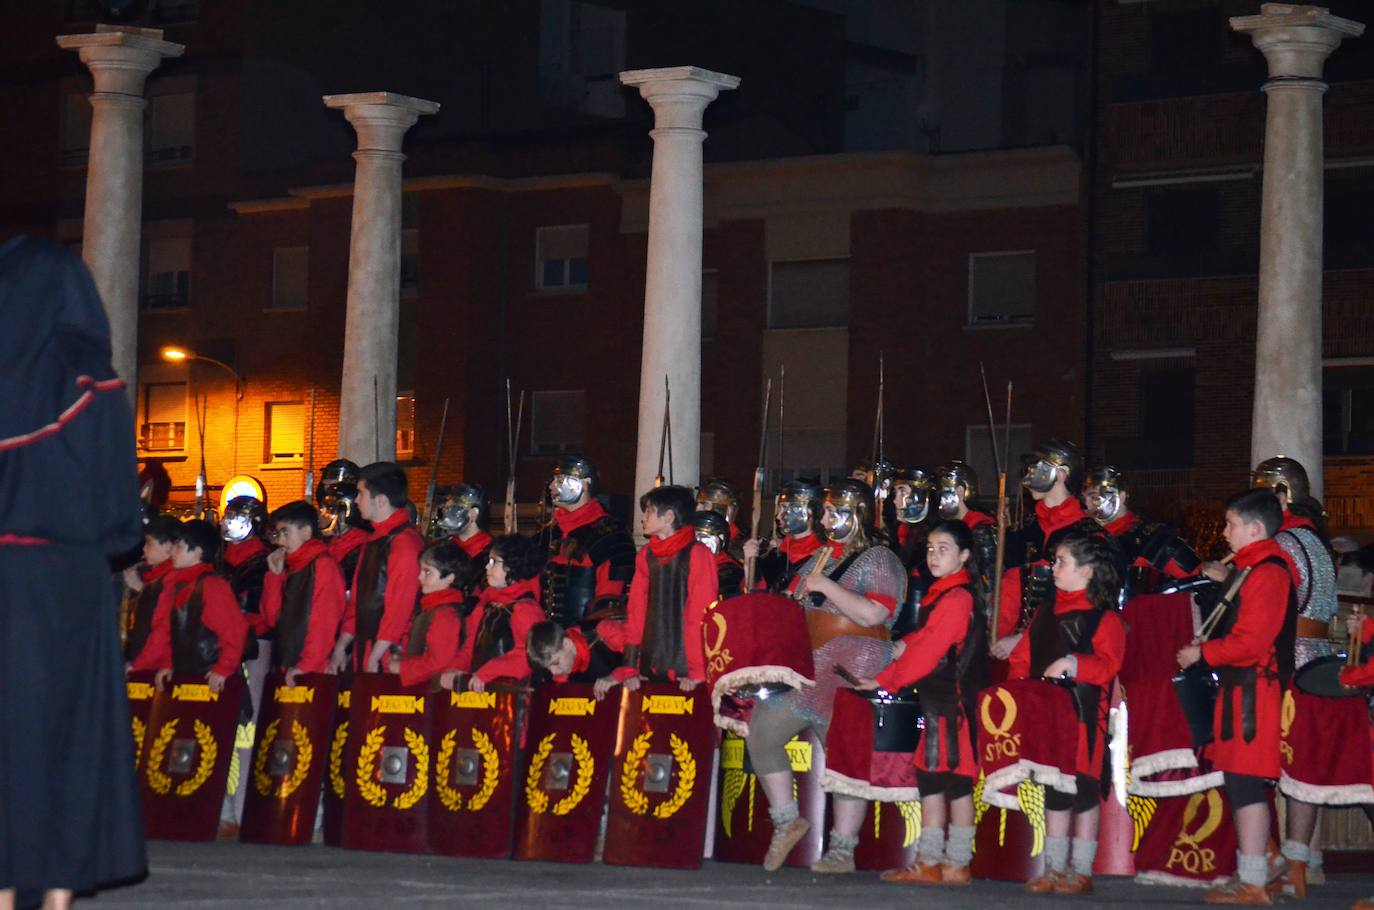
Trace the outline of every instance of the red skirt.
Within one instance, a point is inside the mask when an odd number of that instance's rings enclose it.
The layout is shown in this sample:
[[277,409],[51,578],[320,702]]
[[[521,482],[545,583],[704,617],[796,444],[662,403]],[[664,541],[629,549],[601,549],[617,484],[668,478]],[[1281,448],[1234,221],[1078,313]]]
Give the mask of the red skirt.
[[1374,803],[1374,765],[1368,745],[1370,734],[1368,707],[1363,697],[1331,698],[1310,695],[1295,688],[1284,694],[1280,712],[1280,745],[1281,771],[1279,788],[1286,795],[1307,803],[1332,805]]
[[1280,712],[1281,690],[1277,680],[1262,677],[1256,680],[1255,707],[1255,736],[1249,743],[1244,740],[1242,729],[1243,722],[1242,707],[1243,687],[1238,686],[1231,690],[1232,706],[1232,731],[1223,731],[1224,713],[1223,707],[1224,690],[1218,696],[1213,719],[1214,740],[1208,747],[1208,754],[1214,767],[1221,771],[1276,780],[1280,775]]
[[[937,773],[950,772],[977,779],[978,773],[978,765],[973,749],[969,727],[964,717],[960,713],[956,734],[958,763],[956,767],[950,768],[947,729],[947,722],[945,718],[938,718],[939,730],[933,733],[930,729],[923,729],[913,759],[913,763],[918,771]],[[929,769],[926,765],[926,738],[933,735],[937,736],[937,766]]]

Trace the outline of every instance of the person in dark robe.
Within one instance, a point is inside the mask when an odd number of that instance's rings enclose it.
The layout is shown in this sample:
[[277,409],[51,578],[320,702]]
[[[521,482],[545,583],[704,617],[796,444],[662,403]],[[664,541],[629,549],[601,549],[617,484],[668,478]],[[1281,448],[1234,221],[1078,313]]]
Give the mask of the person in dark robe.
[[74,896],[144,877],[147,866],[135,778],[133,748],[109,558],[136,546],[142,533],[142,507],[138,496],[133,418],[123,384],[112,369],[109,326],[90,276],[78,258],[44,241],[20,236],[0,245],[0,457],[0,711],[0,905],[68,907]]

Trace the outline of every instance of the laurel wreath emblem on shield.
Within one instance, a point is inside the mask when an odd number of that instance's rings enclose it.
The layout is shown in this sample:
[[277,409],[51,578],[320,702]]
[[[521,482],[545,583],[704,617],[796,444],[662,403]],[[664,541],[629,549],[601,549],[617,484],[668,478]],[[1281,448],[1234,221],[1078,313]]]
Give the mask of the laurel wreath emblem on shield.
[[373,767],[381,750],[385,733],[385,725],[376,728],[369,732],[360,751],[357,768],[356,779],[360,794],[364,801],[375,807],[381,807],[385,805],[387,798],[385,789],[381,784],[373,780]]
[[212,730],[208,724],[196,719],[193,725],[193,733],[200,750],[199,762],[192,776],[177,786],[175,795],[187,798],[202,786],[212,773],[217,755],[217,749]]
[[[566,815],[578,806],[590,789],[595,767],[590,748],[586,740],[577,734],[571,734],[571,750],[577,766],[577,774],[569,794],[553,805],[552,812],[556,815]],[[525,790],[528,805],[533,814],[542,814],[549,811],[550,796],[540,787],[540,777],[543,766],[551,753],[556,732],[546,735],[540,742],[531,761],[527,775]]]
[[137,767],[141,758],[141,753],[146,732],[146,726],[143,721],[136,717],[131,717],[131,730],[134,743],[134,751],[135,767]]
[[[304,782],[309,772],[313,756],[313,748],[305,726],[296,721],[292,721],[291,737],[296,749],[296,763],[290,774],[284,777],[276,787],[276,798],[285,799]],[[273,784],[271,776],[266,773],[266,764],[280,723],[278,719],[271,722],[266,729],[259,745],[253,768],[254,783],[259,793],[265,797],[271,795]]]
[[[696,762],[686,741],[674,734],[670,734],[670,748],[677,766],[678,776],[677,784],[671,797],[653,808],[653,816],[661,820],[669,818],[679,810],[691,796],[696,776]],[[652,731],[646,731],[637,736],[625,758],[620,785],[621,795],[627,807],[636,815],[648,814],[650,802],[646,794],[639,789],[637,784],[642,762],[647,754],[652,738]]]
[[170,791],[172,784],[172,778],[161,770],[163,758],[176,730],[179,720],[173,719],[167,723],[160,729],[151,746],[147,770],[147,777],[149,785],[154,792],[160,795],[165,795]]
[[[481,730],[473,730],[473,744],[482,758],[483,780],[478,790],[473,794],[466,807],[468,811],[480,811],[489,801],[499,783],[499,755],[489,736]],[[463,808],[462,793],[449,785],[451,761],[455,750],[457,730],[451,730],[442,740],[436,764],[436,788],[442,805],[451,811],[456,812]]]
[[345,782],[342,772],[342,754],[347,739],[348,721],[343,721],[336,729],[330,750],[329,761],[329,772],[331,785],[337,798],[343,799],[345,795]]
[[403,730],[403,736],[415,760],[415,777],[409,788],[393,799],[393,807],[402,810],[410,809],[423,798],[428,789],[429,771],[429,749],[422,734],[406,726]]

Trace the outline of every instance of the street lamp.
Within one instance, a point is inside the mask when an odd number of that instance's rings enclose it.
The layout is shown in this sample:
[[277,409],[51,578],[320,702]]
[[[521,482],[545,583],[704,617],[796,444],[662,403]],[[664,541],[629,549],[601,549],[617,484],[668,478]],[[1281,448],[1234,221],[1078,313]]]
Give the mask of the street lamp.
[[[244,394],[244,379],[240,374],[227,364],[216,359],[198,355],[182,346],[168,345],[162,348],[160,352],[162,358],[167,361],[177,363],[191,361],[203,361],[222,368],[234,378],[236,395],[234,440],[235,452],[235,470],[237,466],[238,402],[242,401]],[[204,422],[203,407],[197,400],[196,407],[200,454],[200,472],[196,480],[196,517],[201,518],[204,514],[204,503],[207,485],[205,458]]]
[[197,354],[185,348],[173,345],[163,346],[160,353],[163,359],[170,362],[200,361],[212,364],[228,372],[235,380],[236,399],[241,401],[244,396],[244,377],[227,364],[216,359]]

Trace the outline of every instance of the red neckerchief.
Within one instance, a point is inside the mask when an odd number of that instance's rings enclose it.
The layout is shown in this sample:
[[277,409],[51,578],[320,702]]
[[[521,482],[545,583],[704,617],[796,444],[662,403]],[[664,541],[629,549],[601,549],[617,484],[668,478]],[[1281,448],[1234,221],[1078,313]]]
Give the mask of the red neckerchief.
[[311,538],[301,545],[295,552],[286,554],[285,560],[287,572],[293,573],[303,568],[317,556],[327,552],[328,548],[319,538]]
[[1283,549],[1274,538],[1266,538],[1247,545],[1237,552],[1234,561],[1234,565],[1239,568],[1246,568],[1254,566],[1271,557],[1285,558]]
[[1316,533],[1316,528],[1313,522],[1308,518],[1296,515],[1289,511],[1285,511],[1280,529],[1282,531],[1291,530],[1295,528],[1306,528]]
[[213,573],[214,569],[210,564],[202,562],[176,571],[169,577],[168,584],[175,589],[173,604],[174,608],[183,608],[188,601],[198,579]]
[[368,533],[359,528],[350,527],[346,532],[331,539],[328,545],[330,552],[337,559],[341,560],[368,540]]
[[971,584],[971,577],[967,569],[962,568],[935,581],[921,599],[921,605],[926,606],[933,602],[945,592],[955,587]]
[[478,532],[465,541],[454,535],[451,540],[470,558],[476,558],[494,541],[490,534],[479,529]]
[[972,530],[986,525],[990,525],[995,523],[992,517],[984,513],[969,509],[961,520]]
[[1055,507],[1047,507],[1042,500],[1035,503],[1035,511],[1037,519],[1046,539],[1060,529],[1071,526],[1086,516],[1081,504],[1075,497],[1071,496]]
[[792,536],[787,537],[780,543],[778,548],[788,559],[789,563],[798,563],[810,557],[823,543],[822,539],[814,533],[809,533],[800,539]]
[[1105,530],[1114,537],[1120,537],[1133,530],[1141,524],[1141,519],[1128,511],[1127,513],[1115,520],[1105,526]]
[[899,547],[904,547],[911,535],[914,526],[899,521],[897,532],[898,543]]
[[575,651],[574,662],[570,673],[580,673],[586,671],[590,664],[590,647],[585,637],[579,628],[574,627],[567,632],[566,637],[574,643]]
[[738,526],[732,523],[728,525],[730,530],[729,538],[729,542],[733,544],[739,541],[744,535],[743,530]]
[[244,541],[230,543],[225,547],[224,560],[230,567],[236,567],[261,553],[265,552],[267,548],[260,538],[254,536]]
[[673,556],[695,541],[695,532],[693,526],[685,525],[663,540],[655,536],[649,540],[648,545],[653,556],[661,561]]
[[432,610],[442,605],[462,603],[465,599],[465,595],[463,591],[453,588],[447,588],[422,595],[420,603],[421,609],[425,611]]
[[371,541],[379,540],[385,537],[393,530],[409,522],[409,515],[406,509],[401,508],[396,510],[386,519],[380,523],[373,526],[373,530],[367,539]]
[[734,558],[728,551],[722,549],[714,554],[715,559],[715,563],[718,567],[724,565],[740,565],[739,561]]
[[511,603],[523,599],[533,599],[537,600],[539,579],[537,577],[513,582],[502,588],[498,588],[489,586],[482,591],[479,599],[478,608],[483,608],[489,603]]
[[593,499],[576,509],[569,511],[557,507],[554,512],[554,520],[564,536],[575,530],[590,524],[606,515],[605,511],[597,500]]
[[158,582],[170,573],[173,569],[173,565],[170,558],[154,566],[149,567],[142,575],[141,579],[145,586]]
[[1088,597],[1086,587],[1083,590],[1070,592],[1056,589],[1055,593],[1054,614],[1057,615],[1070,612],[1095,609]]

